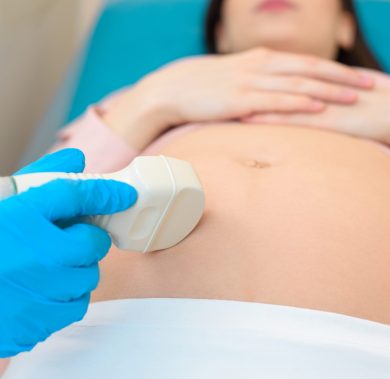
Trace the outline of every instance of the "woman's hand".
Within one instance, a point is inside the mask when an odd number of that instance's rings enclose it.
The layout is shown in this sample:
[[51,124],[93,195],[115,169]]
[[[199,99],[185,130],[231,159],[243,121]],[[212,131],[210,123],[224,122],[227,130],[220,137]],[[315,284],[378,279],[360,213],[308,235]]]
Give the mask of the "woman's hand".
[[352,104],[358,100],[357,89],[368,89],[374,84],[370,76],[343,65],[315,57],[277,52],[264,49],[256,49],[247,52],[225,56],[207,56],[180,60],[146,77],[135,86],[119,97],[105,116],[107,123],[136,147],[143,148],[155,138],[169,127],[190,122],[219,121],[237,119],[255,114],[272,112],[285,113],[297,112],[311,114],[323,111],[327,103]]
[[370,71],[369,73],[375,78],[376,82],[375,90],[369,91],[359,91],[359,101],[352,106],[345,106],[339,104],[329,105],[324,112],[310,115],[299,113],[292,114],[272,113],[255,115],[244,119],[243,122],[269,124],[279,124],[311,127],[332,130],[360,137],[372,139],[385,144],[390,145],[390,77],[383,74]]

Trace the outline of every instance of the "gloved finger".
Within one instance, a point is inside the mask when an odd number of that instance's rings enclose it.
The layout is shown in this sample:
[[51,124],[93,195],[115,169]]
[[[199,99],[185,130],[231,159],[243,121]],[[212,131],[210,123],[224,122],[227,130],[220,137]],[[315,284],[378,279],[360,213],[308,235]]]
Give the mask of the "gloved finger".
[[[68,248],[59,248],[55,256],[56,262],[61,265],[72,267],[86,267],[97,263],[106,256],[111,246],[111,240],[108,233],[96,226],[84,224],[76,224],[64,229],[64,235],[66,239],[63,244]],[[68,246],[72,246],[71,250]]]
[[[39,342],[43,342],[52,334],[84,318],[90,302],[90,293],[83,296],[70,302],[51,301],[43,298],[36,299],[36,306],[26,305],[25,312],[28,316],[24,317],[22,322],[18,323],[18,328],[12,331],[7,327],[7,323],[0,324],[0,334],[7,342],[6,349],[1,345],[0,358],[13,357],[22,351],[25,352],[32,350]],[[38,320],[42,322],[35,322]]]
[[65,149],[54,153],[46,155],[38,160],[23,168],[13,175],[18,175],[34,173],[41,172],[56,172],[79,173],[83,172],[85,165],[85,157],[81,150],[75,149]]
[[66,219],[71,219],[77,217],[111,214],[126,210],[136,202],[137,198],[137,192],[133,187],[125,183],[111,180],[56,180],[41,187],[33,188],[26,192],[18,195],[19,200],[34,207],[39,210],[44,217],[51,221],[56,221]]
[[[31,292],[39,294],[48,300],[53,301],[69,302],[79,298],[93,291],[98,285],[100,278],[99,268],[97,264],[86,267],[80,267],[52,266],[46,274],[42,272],[39,278],[35,277],[33,282],[31,279],[33,278],[34,274],[31,275],[27,282],[28,287]],[[20,282],[24,286],[23,282],[27,280],[25,279]]]
[[86,314],[90,303],[90,293],[87,293],[82,296],[78,298],[68,302],[49,302],[48,307],[48,314],[46,326],[51,334],[60,330],[74,323],[82,320]]
[[62,291],[57,292],[57,299],[61,301],[70,302],[87,295],[97,288],[100,280],[100,273],[98,264],[87,267],[79,268],[72,268],[68,271],[68,275],[64,278],[67,284],[67,288],[62,288]]

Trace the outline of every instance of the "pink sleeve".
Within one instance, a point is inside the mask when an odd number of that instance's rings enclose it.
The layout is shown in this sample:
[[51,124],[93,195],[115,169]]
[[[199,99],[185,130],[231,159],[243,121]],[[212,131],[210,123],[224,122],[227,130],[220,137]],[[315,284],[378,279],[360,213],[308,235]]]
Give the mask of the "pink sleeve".
[[90,107],[86,113],[72,124],[59,133],[59,140],[51,150],[59,150],[65,148],[77,148],[83,151],[86,158],[86,172],[97,173],[113,172],[121,169],[128,165],[133,158],[137,156],[139,152],[132,148],[119,136],[114,133],[102,120],[96,108]]

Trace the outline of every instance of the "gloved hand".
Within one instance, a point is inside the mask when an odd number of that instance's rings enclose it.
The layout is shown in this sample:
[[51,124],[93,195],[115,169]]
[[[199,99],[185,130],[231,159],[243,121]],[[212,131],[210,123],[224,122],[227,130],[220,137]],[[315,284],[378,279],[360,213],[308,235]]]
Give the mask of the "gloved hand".
[[[0,358],[9,357],[31,349],[39,342],[44,340],[53,333],[83,318],[87,310],[91,291],[96,288],[99,280],[98,262],[104,257],[110,248],[111,242],[108,234],[98,227],[80,223],[62,229],[55,224],[57,221],[68,220],[79,217],[113,213],[125,210],[135,203],[137,195],[135,189],[126,184],[113,181],[99,180],[78,181],[58,180],[41,187],[33,189],[0,202]],[[80,172],[84,169],[84,158],[80,150],[68,149],[46,157],[21,172],[26,173],[37,171],[57,171]]]

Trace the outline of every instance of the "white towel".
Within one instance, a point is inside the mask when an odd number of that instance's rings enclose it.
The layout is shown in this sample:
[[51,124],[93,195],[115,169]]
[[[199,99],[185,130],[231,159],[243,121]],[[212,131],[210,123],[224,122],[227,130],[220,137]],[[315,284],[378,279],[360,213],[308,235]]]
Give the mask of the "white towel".
[[3,379],[112,379],[121,378],[196,379],[239,379],[250,378],[285,379],[390,379],[390,326],[337,314],[289,307],[231,301],[179,299],[131,299],[92,304],[85,319],[56,334],[29,353],[20,354],[13,360]]

